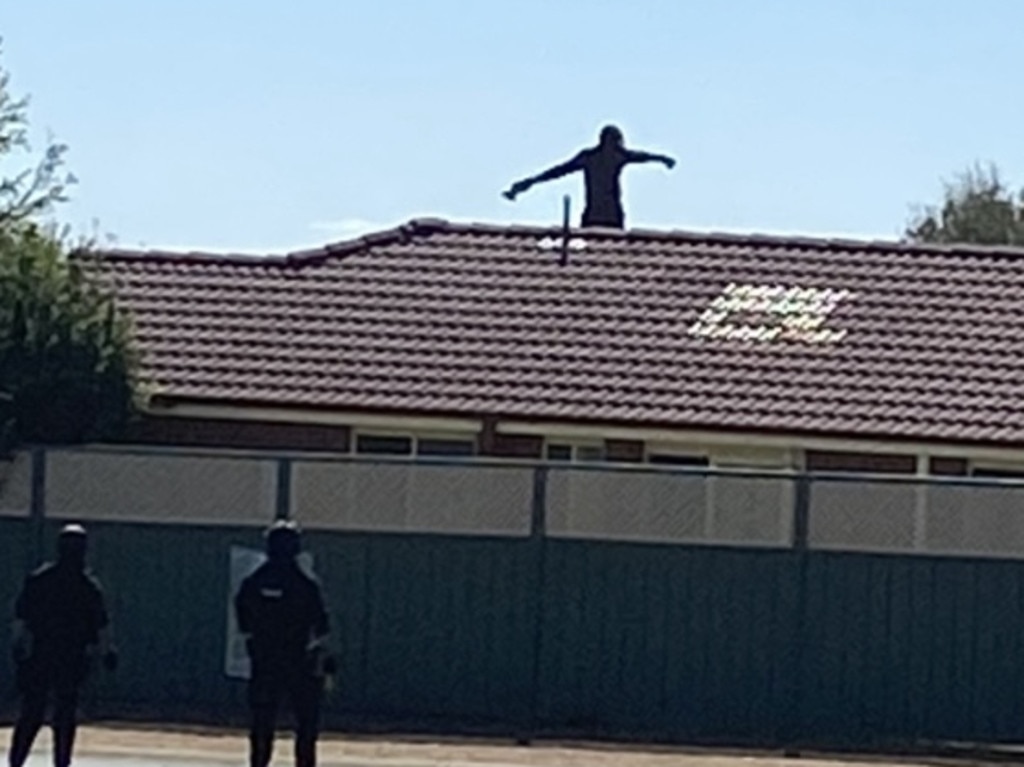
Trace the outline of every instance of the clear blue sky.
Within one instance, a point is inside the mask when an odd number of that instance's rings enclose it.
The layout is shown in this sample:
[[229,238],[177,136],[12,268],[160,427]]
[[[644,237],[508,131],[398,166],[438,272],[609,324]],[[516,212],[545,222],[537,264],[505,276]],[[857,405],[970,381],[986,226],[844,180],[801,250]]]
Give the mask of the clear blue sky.
[[0,11],[0,31],[15,93],[30,93],[36,133],[49,129],[70,145],[69,163],[81,181],[63,217],[85,231],[94,217],[125,246],[277,251],[315,245],[425,215],[488,222],[554,223],[560,219],[560,196],[571,191],[578,218],[582,186],[575,176],[537,188],[510,204],[500,190],[593,142],[602,123],[615,120],[636,147],[672,153],[680,162],[673,172],[657,166],[629,168],[624,179],[628,224],[645,227],[896,237],[915,202],[938,199],[942,181],[975,161],[996,161],[1012,183],[1023,178],[1021,60],[1024,4],[1007,0],[528,0],[162,0],[9,0]]

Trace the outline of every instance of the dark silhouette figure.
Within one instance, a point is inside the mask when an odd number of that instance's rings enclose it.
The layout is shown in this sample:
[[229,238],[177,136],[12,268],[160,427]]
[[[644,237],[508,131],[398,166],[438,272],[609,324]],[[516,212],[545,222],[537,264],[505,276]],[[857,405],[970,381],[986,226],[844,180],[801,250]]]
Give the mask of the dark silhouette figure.
[[622,132],[616,126],[606,126],[601,130],[599,145],[581,151],[571,159],[532,177],[517,181],[503,194],[509,201],[538,183],[556,179],[577,171],[585,173],[586,203],[581,222],[582,227],[603,227],[623,229],[625,217],[621,199],[620,174],[626,164],[660,162],[670,169],[674,167],[676,161],[668,156],[625,148]]
[[326,655],[325,642],[330,627],[319,582],[303,572],[296,560],[301,548],[300,534],[294,523],[279,520],[268,530],[265,538],[268,560],[244,580],[235,598],[236,617],[240,631],[247,636],[247,648],[251,663],[249,698],[251,713],[250,738],[250,767],[267,767],[271,762],[276,719],[283,698],[288,697],[296,722],[294,751],[296,767],[315,767],[320,710],[325,674],[333,674],[333,661]]
[[15,604],[15,623],[14,654],[18,687],[22,697],[21,711],[12,736],[9,757],[10,767],[20,767],[26,762],[35,739],[44,722],[48,700],[52,693],[54,706],[52,724],[54,743],[53,759],[55,767],[70,766],[76,730],[78,692],[88,673],[88,649],[100,646],[104,666],[111,672],[117,667],[117,655],[110,641],[108,616],[100,584],[86,569],[87,534],[79,525],[66,525],[58,536],[58,559],[41,567],[27,578]]

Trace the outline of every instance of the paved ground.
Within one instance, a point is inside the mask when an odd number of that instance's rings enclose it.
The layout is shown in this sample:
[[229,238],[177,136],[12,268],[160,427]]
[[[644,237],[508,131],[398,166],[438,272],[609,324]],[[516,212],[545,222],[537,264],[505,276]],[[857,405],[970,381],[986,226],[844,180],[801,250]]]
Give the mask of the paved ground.
[[[81,757],[74,760],[75,767],[224,767],[224,762],[207,762],[191,760],[173,759],[153,759],[94,757]],[[51,767],[50,757],[48,753],[41,753],[30,758],[26,767]]]
[[[841,762],[820,758],[802,758],[796,761],[773,755],[664,751],[578,746],[541,745],[530,748],[460,740],[456,742],[416,742],[361,738],[328,738],[320,742],[320,764],[326,767],[550,767],[790,767],[882,767],[883,761],[845,759]],[[243,733],[155,729],[112,725],[82,727],[79,735],[75,764],[79,767],[222,767],[229,764],[242,765],[247,761],[246,741]],[[29,767],[50,767],[50,734],[44,731],[37,742]],[[291,764],[291,743],[288,735],[282,735],[277,748],[274,766]],[[9,729],[0,729],[0,742],[5,754],[10,734]],[[915,762],[906,760],[899,763],[904,767]]]

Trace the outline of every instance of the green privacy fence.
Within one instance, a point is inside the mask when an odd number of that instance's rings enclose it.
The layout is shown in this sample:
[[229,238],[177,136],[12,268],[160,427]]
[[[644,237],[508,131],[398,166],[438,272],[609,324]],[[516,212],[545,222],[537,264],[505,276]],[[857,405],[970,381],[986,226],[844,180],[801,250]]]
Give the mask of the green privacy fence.
[[[328,598],[340,663],[339,686],[327,700],[326,721],[332,727],[595,737],[706,743],[880,748],[946,741],[1019,741],[1024,735],[1024,520],[1024,486],[1014,483],[572,465],[388,460],[136,450],[39,450],[21,457],[0,488],[0,599],[9,604],[25,571],[49,553],[56,526],[69,519],[86,521],[93,535],[92,564],[106,587],[124,660],[116,675],[95,674],[84,705],[91,716],[220,722],[245,721],[244,683],[225,674],[231,547],[259,548],[261,528],[276,515],[298,518]],[[8,713],[13,701],[8,667],[0,689]]]

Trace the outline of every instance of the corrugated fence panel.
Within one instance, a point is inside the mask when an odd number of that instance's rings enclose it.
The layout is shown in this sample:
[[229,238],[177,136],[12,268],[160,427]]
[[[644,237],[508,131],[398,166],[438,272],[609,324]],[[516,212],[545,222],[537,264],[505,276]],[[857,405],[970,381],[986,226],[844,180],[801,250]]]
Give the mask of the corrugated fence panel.
[[343,648],[343,674],[340,691],[328,711],[354,713],[380,721],[431,723],[442,728],[459,723],[515,723],[528,714],[532,682],[530,660],[533,639],[536,569],[529,542],[461,537],[385,535],[365,536],[318,532],[310,534],[310,547],[316,553],[317,571],[331,590],[328,596]]
[[808,616],[801,646],[801,737],[808,742],[869,746],[912,742],[918,739],[1020,742],[1024,737],[1024,666],[1018,662],[1024,650],[1024,564],[1015,562],[812,553],[808,564],[807,583]]
[[924,550],[935,554],[1024,558],[1024,485],[983,486],[979,484],[932,486],[927,488],[927,514],[923,519],[922,537]]
[[812,548],[849,550],[853,551],[910,552],[918,546],[919,534],[918,529],[919,509],[923,510],[922,488],[910,483],[858,481],[822,480],[812,484],[809,520],[809,541]]
[[701,541],[706,539],[710,509],[705,476],[620,472],[610,473],[593,470],[554,469],[548,474],[546,530],[550,536],[565,537],[675,542]]
[[270,459],[239,458],[223,456],[130,453],[76,450],[50,450],[47,456],[46,506],[49,514],[68,518],[164,523],[265,525],[274,517],[276,500],[277,463]]
[[562,541],[547,542],[541,661],[541,722],[553,729],[699,740],[768,743],[777,737],[793,636],[795,603],[793,553]]
[[789,546],[792,535],[794,483],[789,477],[763,477],[732,475],[712,475],[707,478],[712,510],[709,532],[709,541],[727,544],[780,546]]
[[977,481],[933,483],[865,479],[855,481],[819,479],[812,483],[809,535],[811,547],[820,549],[977,557],[1024,558],[1024,483],[985,484]]
[[296,461],[292,470],[292,515],[308,528],[359,531],[409,532],[506,536],[526,536],[530,530],[533,478],[533,470],[516,467],[433,465],[415,465],[404,463],[359,463]]
[[550,536],[645,542],[724,544],[750,546],[787,546],[791,535],[792,491],[789,479],[721,475],[712,477],[693,473],[610,471],[559,468],[551,470],[548,481],[547,530]]
[[25,451],[15,455],[13,461],[0,461],[0,516],[28,516],[31,505],[31,455]]
[[367,619],[370,607],[367,597],[367,584],[371,574],[370,551],[372,535],[331,533],[312,530],[304,535],[304,545],[313,555],[315,572],[322,585],[331,623],[331,642],[339,663],[338,686],[325,703],[325,714],[358,714],[365,706],[367,684],[366,657],[371,648],[367,644]]

